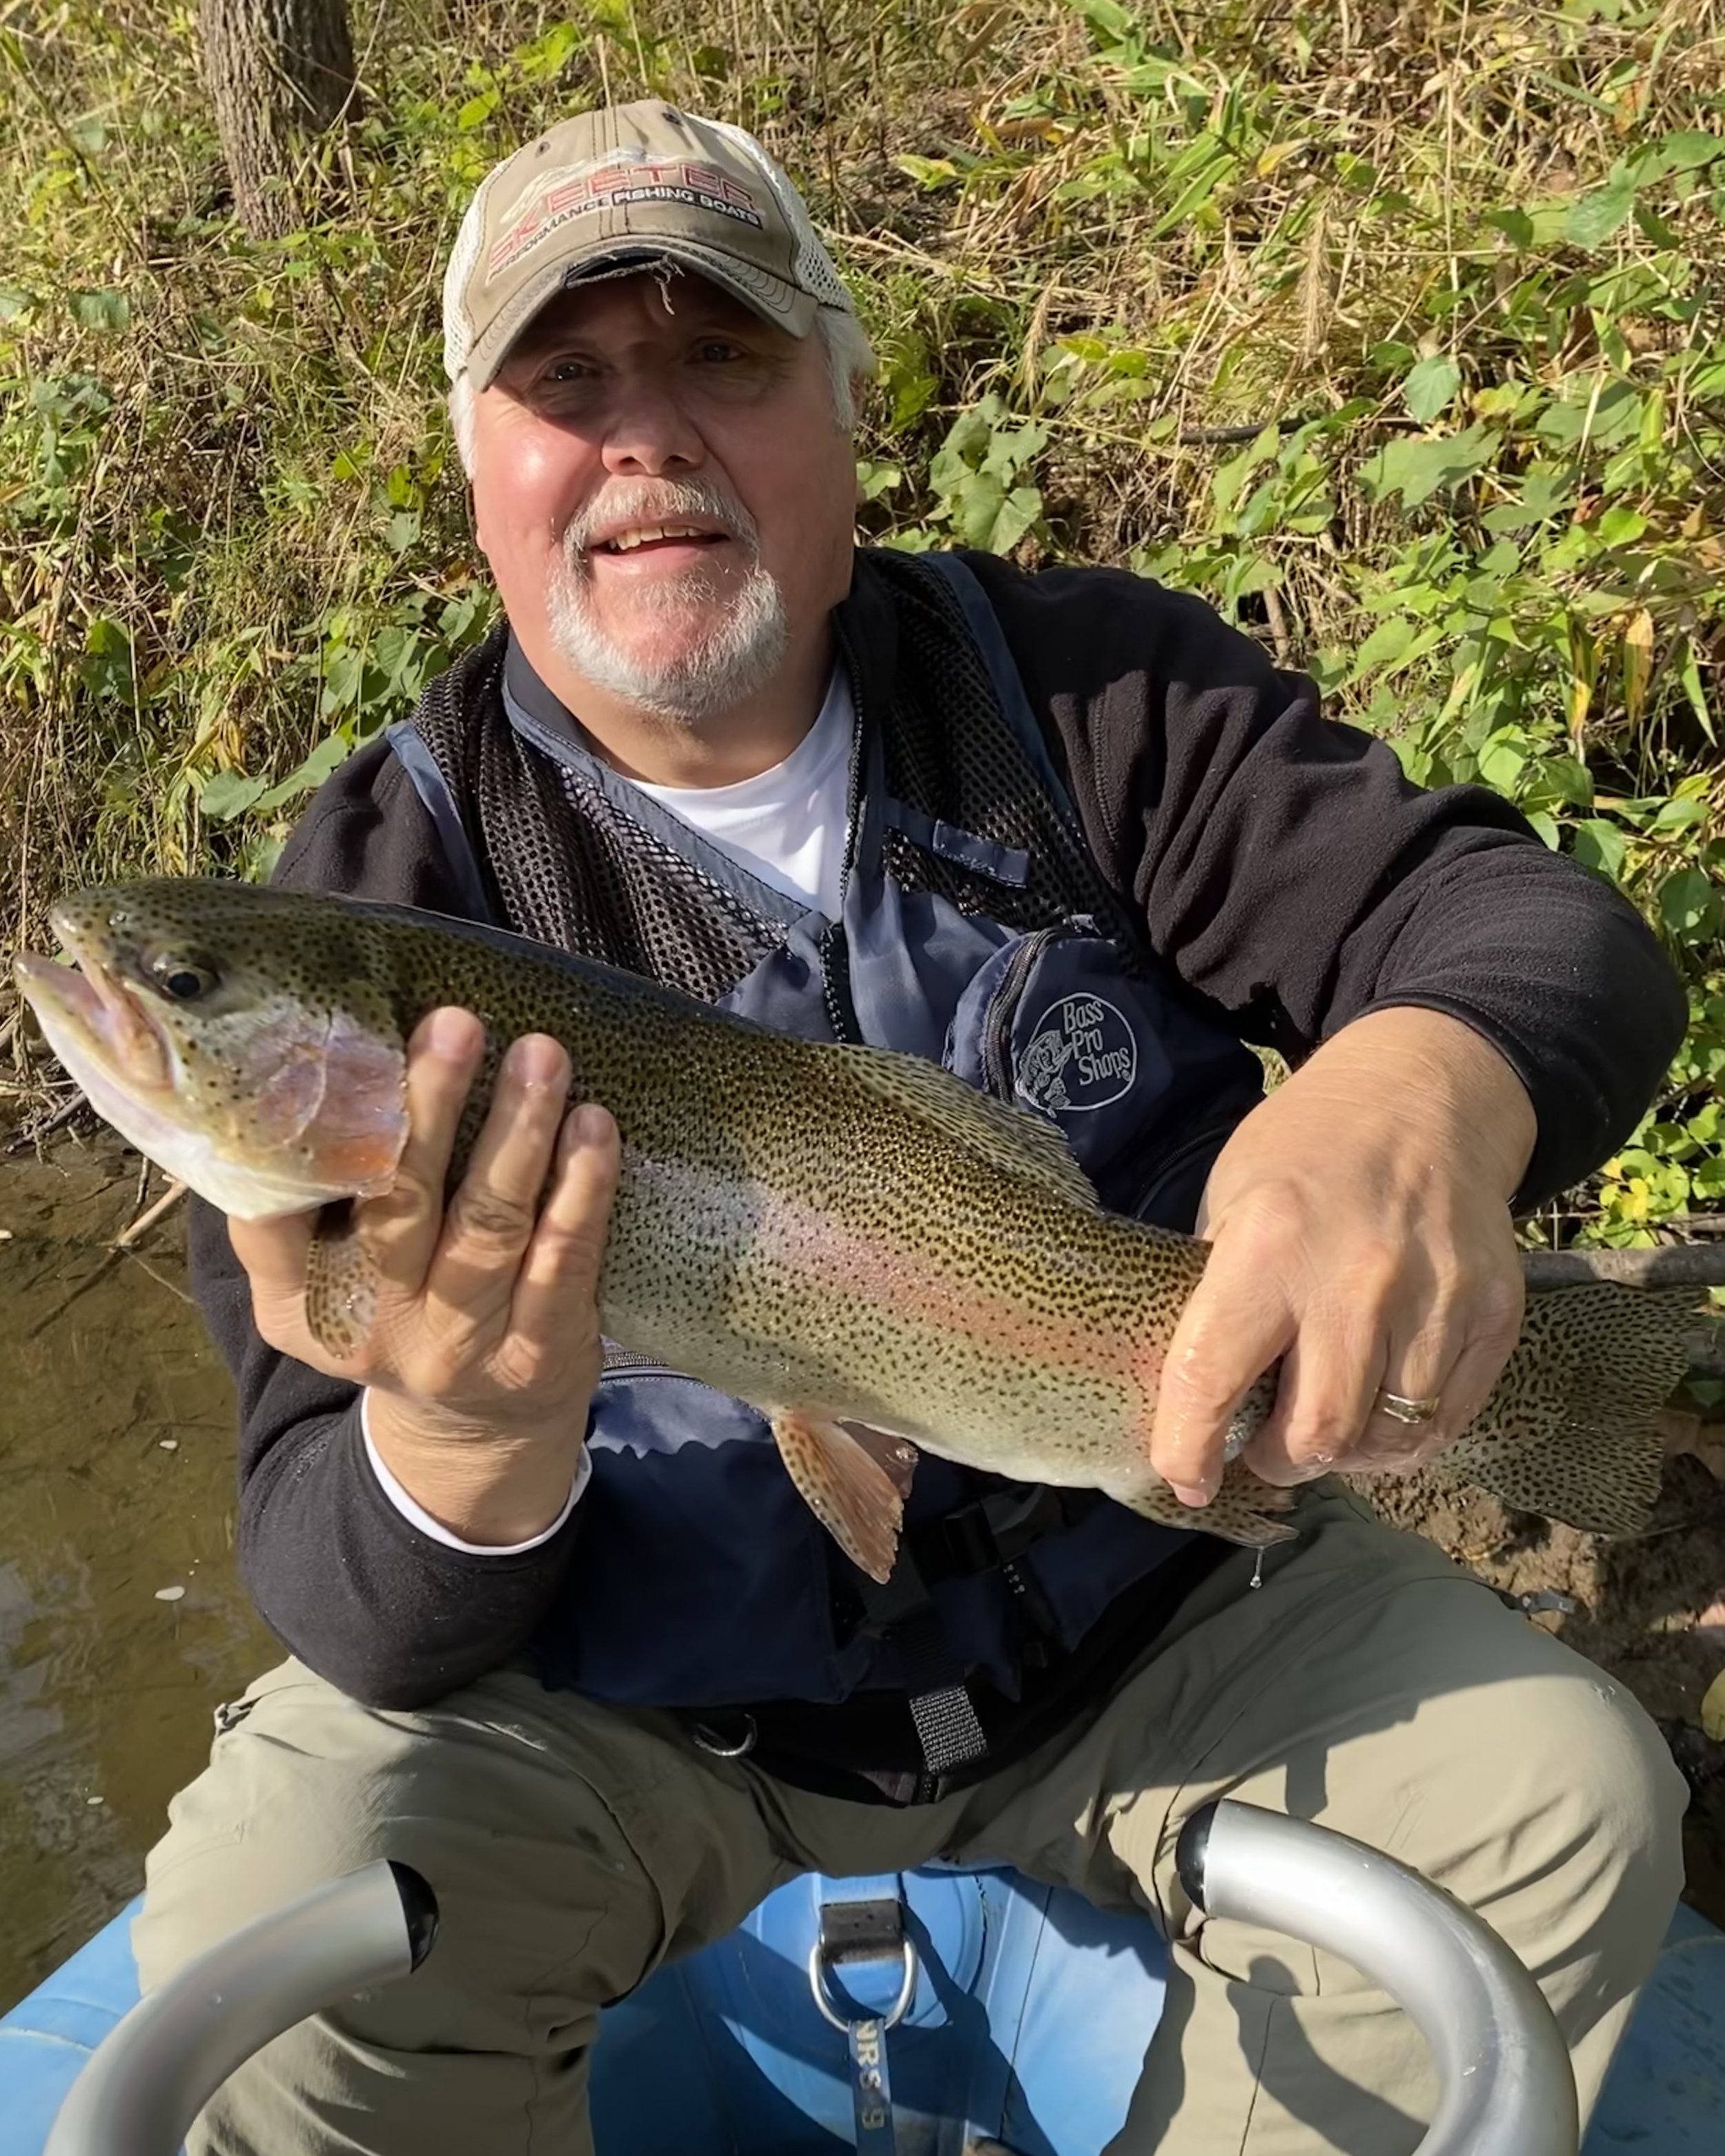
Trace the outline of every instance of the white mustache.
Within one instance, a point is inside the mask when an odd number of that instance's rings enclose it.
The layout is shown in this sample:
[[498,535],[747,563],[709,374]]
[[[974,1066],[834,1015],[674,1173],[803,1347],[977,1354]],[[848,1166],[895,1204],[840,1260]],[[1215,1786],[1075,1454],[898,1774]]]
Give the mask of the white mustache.
[[730,536],[757,553],[757,526],[742,505],[711,482],[694,479],[680,481],[649,480],[619,483],[570,522],[565,530],[564,549],[572,566],[577,556],[589,550],[598,532],[623,520],[634,526],[692,521],[717,524]]

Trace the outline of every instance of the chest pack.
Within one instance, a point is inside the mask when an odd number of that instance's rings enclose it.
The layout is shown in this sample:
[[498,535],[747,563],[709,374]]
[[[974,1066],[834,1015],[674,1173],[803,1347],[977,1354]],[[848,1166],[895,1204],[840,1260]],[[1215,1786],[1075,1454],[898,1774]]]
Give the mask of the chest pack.
[[[953,556],[862,555],[857,580],[890,623],[890,658],[860,649],[854,599],[834,619],[856,713],[843,903],[834,920],[769,887],[595,757],[499,633],[438,681],[390,741],[429,811],[473,916],[660,980],[782,1031],[814,1040],[862,1041],[940,1060],[969,1084],[1052,1119],[1110,1209],[1188,1229],[1215,1152],[1262,1091],[1257,1060],[1159,964],[1096,865],[991,607],[973,573]],[[916,1471],[898,1568],[883,1589],[850,1565],[801,1502],[755,1409],[675,1372],[615,1357],[595,1399],[579,1556],[536,1648],[545,1679],[614,1702],[705,1714],[889,1692],[908,1699],[927,1772],[936,1777],[981,1759],[988,1745],[971,1697],[980,1681],[1011,1700],[1030,1668],[1076,1650],[1114,1599],[1192,1543],[1189,1534],[1148,1523],[1093,1493],[1028,1487],[925,1455]]]

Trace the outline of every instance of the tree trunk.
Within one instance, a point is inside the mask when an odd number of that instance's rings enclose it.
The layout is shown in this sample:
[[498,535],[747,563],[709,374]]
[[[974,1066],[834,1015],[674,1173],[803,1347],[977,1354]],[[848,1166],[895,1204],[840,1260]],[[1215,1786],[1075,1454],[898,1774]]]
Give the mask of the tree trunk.
[[304,225],[300,171],[308,141],[357,104],[346,0],[199,0],[198,14],[205,81],[213,104],[240,221],[254,238],[280,237]]

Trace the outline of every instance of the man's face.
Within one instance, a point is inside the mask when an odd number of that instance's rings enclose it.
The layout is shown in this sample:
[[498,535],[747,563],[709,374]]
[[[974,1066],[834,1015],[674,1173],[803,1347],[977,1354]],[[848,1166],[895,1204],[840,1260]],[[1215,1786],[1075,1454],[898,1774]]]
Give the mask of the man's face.
[[835,423],[824,349],[818,334],[794,339],[699,276],[642,274],[575,288],[544,309],[515,345],[494,383],[475,400],[473,483],[478,535],[511,620],[529,652],[553,651],[580,680],[635,705],[691,722],[732,709],[768,684],[789,651],[806,651],[850,584],[855,494],[852,447]]

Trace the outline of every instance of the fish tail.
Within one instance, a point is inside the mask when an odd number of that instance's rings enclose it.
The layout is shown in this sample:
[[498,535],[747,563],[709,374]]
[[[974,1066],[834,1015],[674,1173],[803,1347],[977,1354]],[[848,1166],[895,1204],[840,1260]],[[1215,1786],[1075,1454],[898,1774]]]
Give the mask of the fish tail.
[[1686,1372],[1686,1336],[1694,1329],[1700,1297],[1694,1289],[1645,1290],[1601,1282],[1531,1296],[1520,1342],[1481,1414],[1428,1471],[1446,1485],[1476,1486],[1516,1507],[1589,1532],[1623,1535],[1642,1532],[1658,1496],[1665,1450],[1654,1419]]

